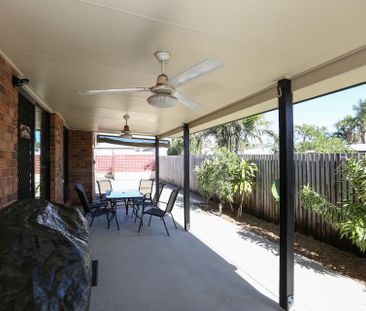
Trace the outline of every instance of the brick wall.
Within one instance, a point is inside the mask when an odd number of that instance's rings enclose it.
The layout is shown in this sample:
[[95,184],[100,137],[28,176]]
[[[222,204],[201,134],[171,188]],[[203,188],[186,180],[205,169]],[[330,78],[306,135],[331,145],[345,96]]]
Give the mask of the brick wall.
[[64,123],[62,118],[57,114],[52,114],[50,117],[50,165],[50,199],[55,202],[62,203],[64,202],[64,144],[63,129]]
[[94,167],[93,160],[94,162],[93,147],[93,132],[74,130],[69,130],[69,186],[70,204],[79,204],[79,199],[76,192],[73,188],[76,183],[81,183],[84,187],[89,200],[91,200],[94,194]]
[[18,90],[12,86],[12,81],[13,69],[0,55],[0,208],[5,206],[18,199],[17,198],[18,184],[17,153],[18,131]]

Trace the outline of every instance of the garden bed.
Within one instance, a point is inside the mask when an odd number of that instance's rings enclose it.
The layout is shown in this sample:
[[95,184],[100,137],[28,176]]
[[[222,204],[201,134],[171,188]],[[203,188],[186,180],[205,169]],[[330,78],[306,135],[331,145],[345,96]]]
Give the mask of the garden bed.
[[[296,253],[301,255],[314,261],[333,271],[358,281],[366,285],[366,259],[355,255],[338,249],[328,244],[315,239],[311,236],[309,236],[296,232],[295,233],[295,249]],[[238,220],[229,209],[224,208],[222,218],[235,224],[250,232],[254,233],[275,243],[279,243],[279,225],[265,221],[247,213],[243,213],[242,217]],[[217,205],[211,204],[199,204],[199,207],[214,214],[219,215]]]

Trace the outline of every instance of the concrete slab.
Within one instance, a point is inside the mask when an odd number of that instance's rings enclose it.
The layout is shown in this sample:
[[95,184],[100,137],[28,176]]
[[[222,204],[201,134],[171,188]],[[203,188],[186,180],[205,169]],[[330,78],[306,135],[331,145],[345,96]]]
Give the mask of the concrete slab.
[[[150,227],[143,227],[142,232],[137,234],[138,225],[130,217],[124,215],[124,210],[120,210],[118,215],[121,231],[117,231],[114,223],[108,231],[105,219],[97,219],[91,231],[91,241],[94,259],[99,260],[99,285],[92,289],[91,310],[261,310],[280,310],[278,303],[278,245],[242,229],[234,224],[212,214],[194,207],[193,203],[203,201],[200,197],[192,194],[191,232],[184,232],[181,225],[176,231],[168,218],[167,223],[172,236],[166,237],[163,225],[159,219],[154,219]],[[366,310],[366,287],[351,279],[343,277],[300,255],[295,255],[295,310]],[[174,216],[178,223],[183,224],[182,196],[179,196],[174,211]],[[167,190],[162,196],[168,196]]]
[[[194,203],[202,202],[202,198],[192,193],[191,198],[193,209],[192,216],[191,233],[209,247],[215,251],[247,276],[269,291],[277,302],[278,301],[279,283],[279,249],[278,244],[274,243],[243,229],[238,226],[210,213],[194,207]],[[295,253],[295,305],[294,309],[299,311],[336,310],[342,311],[347,310],[366,310],[366,287],[361,283],[336,273],[311,260]],[[183,218],[182,202],[178,200],[175,212],[176,218],[182,222]]]
[[93,227],[91,236],[93,255],[93,259],[99,260],[99,275],[98,286],[92,288],[91,306],[90,310],[94,311],[131,310],[137,311],[142,310],[198,310],[202,311],[225,310],[280,310],[276,302],[269,298],[243,278],[235,267],[191,234],[183,231],[181,227],[176,231],[171,223],[167,223],[171,232],[171,237],[166,236],[163,225],[159,219],[154,219],[150,227],[144,227],[141,233],[137,233],[137,224],[133,222],[131,216],[124,216],[122,209],[119,216],[121,229],[119,233],[114,224],[108,231],[105,219],[98,219]]

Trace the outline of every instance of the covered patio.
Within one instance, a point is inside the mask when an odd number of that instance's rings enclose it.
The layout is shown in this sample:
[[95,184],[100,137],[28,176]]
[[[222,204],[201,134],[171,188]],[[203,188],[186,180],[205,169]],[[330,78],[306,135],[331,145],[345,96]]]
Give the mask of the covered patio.
[[[153,227],[148,235],[135,233],[135,225],[127,221],[121,233],[104,230],[98,224],[91,234],[91,240],[96,258],[100,256],[101,282],[107,286],[93,289],[91,306],[95,310],[107,309],[106,304],[113,310],[193,310],[199,306],[206,310],[259,310],[294,309],[294,259],[293,240],[294,228],[293,105],[302,101],[365,82],[366,58],[364,14],[366,7],[365,1],[299,1],[283,0],[270,3],[248,1],[228,3],[190,0],[173,4],[166,0],[147,1],[80,0],[59,2],[42,0],[36,2],[4,0],[0,6],[0,94],[1,114],[0,158],[1,208],[21,199],[38,197],[72,206],[79,203],[74,188],[75,183],[83,183],[90,201],[95,193],[93,146],[96,140],[96,133],[131,134],[137,137],[150,136],[155,147],[156,182],[159,182],[159,146],[164,138],[184,136],[184,184],[180,225],[186,231],[192,230],[190,195],[190,165],[189,138],[192,133],[220,124],[279,108],[280,192],[280,223],[281,227],[278,270],[278,293],[270,293],[260,285],[238,276],[236,269],[188,232],[180,231],[167,240]],[[41,154],[39,178],[34,179],[36,132],[41,142],[37,152]],[[156,51],[170,52],[171,60],[164,58],[160,65],[153,56]],[[165,97],[161,102],[146,101],[149,95]],[[173,97],[174,106],[161,109],[169,96]],[[125,131],[123,117],[127,112],[131,118]],[[153,258],[144,257],[142,250],[150,253]],[[209,71],[206,64],[216,64]],[[40,183],[38,192],[34,180]]]
[[[123,210],[119,216],[121,223],[119,232],[114,228],[106,230],[104,219],[93,225],[91,236],[91,244],[94,259],[99,261],[98,285],[92,288],[91,311],[112,310],[247,310],[281,310],[273,296],[264,288],[246,276],[242,276],[240,270],[192,234],[185,232],[181,225],[174,231],[171,221],[167,221],[171,234],[169,238],[165,234],[161,221],[157,219],[153,220],[150,227],[143,227],[141,234],[137,232],[138,225],[133,222],[133,217],[124,215]],[[178,215],[179,211],[173,214]]]
[[[216,215],[198,208],[196,204],[202,202],[202,197],[192,193],[190,202],[192,210],[191,215],[192,229],[186,233],[183,228],[184,220],[183,195],[179,196],[173,211],[174,217],[179,224],[176,231],[170,219],[166,220],[171,234],[167,238],[161,221],[156,219],[139,233],[137,231],[138,226],[131,215],[126,216],[122,208],[119,214],[121,232],[114,225],[107,231],[105,219],[98,219],[91,229],[91,244],[94,258],[99,264],[98,285],[92,288],[91,310],[204,310],[282,310],[277,304],[278,299],[279,277],[277,272],[279,261],[279,246]],[[294,264],[296,301],[295,310],[303,311],[318,310],[363,310],[366,305],[365,289],[363,285],[349,278],[342,276],[299,254],[295,254]],[[167,184],[168,189],[174,188]]]

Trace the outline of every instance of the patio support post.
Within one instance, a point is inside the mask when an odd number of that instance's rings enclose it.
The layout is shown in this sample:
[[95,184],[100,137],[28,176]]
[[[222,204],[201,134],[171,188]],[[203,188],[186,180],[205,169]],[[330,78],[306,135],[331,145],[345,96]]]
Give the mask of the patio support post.
[[155,194],[157,198],[159,194],[159,184],[160,180],[159,175],[159,138],[157,135],[155,138],[155,186]]
[[279,108],[279,157],[280,173],[280,281],[279,292],[280,306],[286,310],[290,310],[293,308],[294,292],[294,181],[294,157],[293,134],[293,101],[291,85],[291,80],[283,79],[278,82]]
[[190,228],[190,152],[189,148],[190,144],[189,131],[189,125],[184,123],[183,127],[184,149],[184,203],[184,227],[187,232]]

